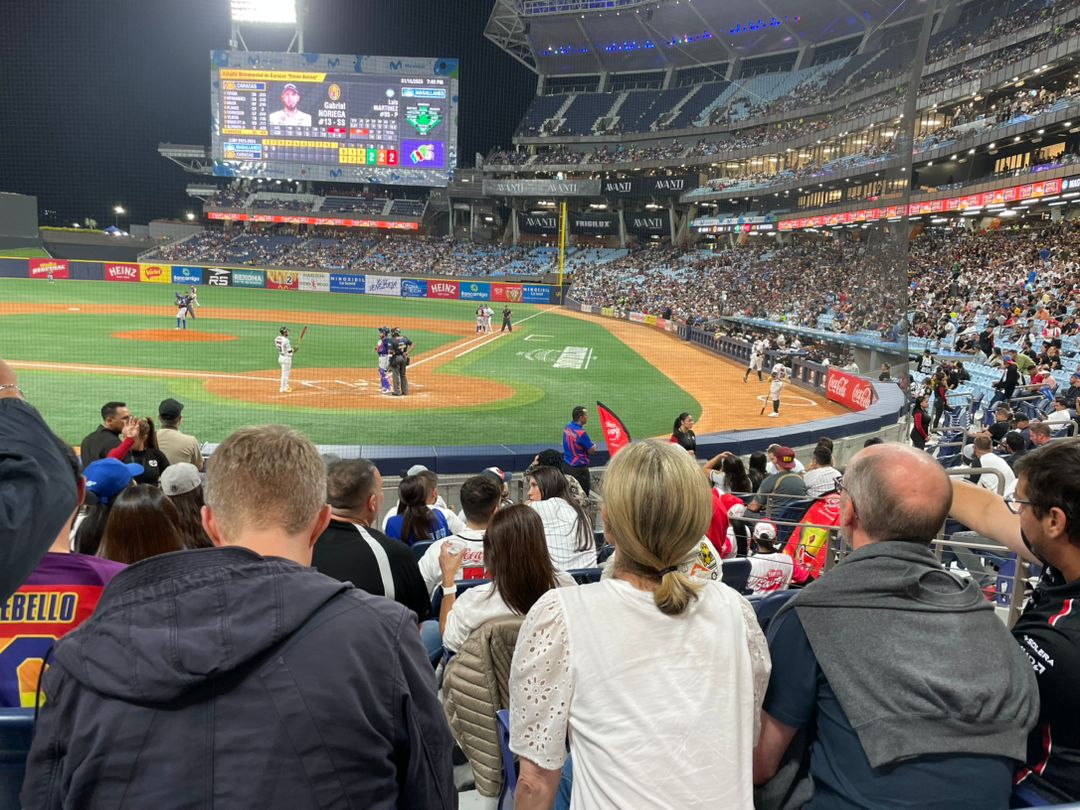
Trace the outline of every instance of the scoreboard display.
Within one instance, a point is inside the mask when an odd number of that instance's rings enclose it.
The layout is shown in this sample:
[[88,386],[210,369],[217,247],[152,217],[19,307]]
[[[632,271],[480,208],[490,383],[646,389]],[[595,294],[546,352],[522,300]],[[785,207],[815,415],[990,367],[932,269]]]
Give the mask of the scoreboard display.
[[452,59],[437,59],[218,51],[212,53],[212,145],[216,175],[347,182],[445,186],[456,164],[458,63]]

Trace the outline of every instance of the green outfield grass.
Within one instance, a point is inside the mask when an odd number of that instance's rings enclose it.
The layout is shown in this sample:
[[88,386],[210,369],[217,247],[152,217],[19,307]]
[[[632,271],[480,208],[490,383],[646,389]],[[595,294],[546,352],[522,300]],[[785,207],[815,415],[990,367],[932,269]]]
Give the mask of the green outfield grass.
[[49,258],[48,252],[41,248],[24,248],[20,249],[6,249],[0,250],[0,257],[7,258]]
[[[429,319],[460,322],[470,334],[476,303],[231,288],[199,287],[202,318],[189,323],[190,329],[227,335],[236,339],[211,343],[156,343],[118,339],[114,334],[139,330],[173,330],[175,318],[138,311],[112,314],[82,311],[87,306],[147,307],[171,305],[175,288],[167,285],[0,279],[0,305],[18,303],[63,306],[59,313],[0,314],[0,357],[13,361],[63,363],[103,368],[96,372],[18,369],[20,384],[62,438],[75,444],[96,426],[99,406],[111,399],[125,400],[138,414],[153,415],[160,400],[171,395],[186,403],[185,428],[204,440],[217,441],[239,426],[274,421],[295,425],[318,443],[376,445],[559,443],[572,406],[602,401],[616,409],[636,436],[667,434],[676,413],[700,410],[691,397],[597,323],[568,318],[542,307],[514,304],[515,332],[449,361],[434,373],[459,375],[456,387],[483,401],[485,387],[495,380],[515,390],[508,400],[470,406],[442,407],[436,402],[415,411],[395,407],[393,398],[380,399],[375,410],[309,408],[285,398],[265,405],[236,401],[207,390],[198,372],[232,375],[265,371],[267,390],[276,391],[277,363],[272,341],[282,321],[291,327],[294,343],[309,315],[332,313],[369,315],[392,327],[397,319]],[[377,385],[374,328],[313,324],[294,365],[293,379],[304,379],[304,368],[336,368]],[[411,328],[406,331],[420,353],[449,348],[470,337]],[[566,347],[581,347],[581,368],[554,368]],[[176,377],[110,374],[108,368],[176,371]],[[245,310],[249,319],[216,319],[207,316],[223,309]],[[498,330],[500,304],[493,304]]]

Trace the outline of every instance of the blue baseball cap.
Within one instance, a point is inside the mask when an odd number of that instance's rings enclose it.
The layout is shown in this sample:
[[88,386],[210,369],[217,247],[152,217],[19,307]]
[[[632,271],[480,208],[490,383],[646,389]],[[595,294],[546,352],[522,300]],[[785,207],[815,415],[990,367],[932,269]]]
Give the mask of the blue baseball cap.
[[142,465],[131,463],[126,464],[116,459],[104,458],[93,462],[86,467],[83,474],[86,480],[86,488],[95,494],[99,504],[108,504],[129,485],[134,477],[142,474],[144,470]]

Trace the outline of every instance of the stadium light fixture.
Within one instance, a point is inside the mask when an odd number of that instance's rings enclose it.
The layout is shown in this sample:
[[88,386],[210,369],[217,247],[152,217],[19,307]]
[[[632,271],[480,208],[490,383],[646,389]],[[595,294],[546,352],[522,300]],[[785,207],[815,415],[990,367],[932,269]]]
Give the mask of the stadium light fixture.
[[194,213],[189,211],[185,213],[185,218],[189,221],[194,221],[196,217]]
[[122,215],[126,213],[124,207],[118,205],[114,207],[114,214],[118,215]]
[[297,21],[296,6],[295,0],[230,0],[230,18],[235,23],[250,24],[295,25]]

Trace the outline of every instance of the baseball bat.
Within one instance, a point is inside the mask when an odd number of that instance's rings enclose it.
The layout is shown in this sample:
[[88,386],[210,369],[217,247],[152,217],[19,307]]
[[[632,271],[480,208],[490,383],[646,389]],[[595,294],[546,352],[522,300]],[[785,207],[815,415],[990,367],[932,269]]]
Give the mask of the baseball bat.
[[297,350],[301,345],[303,340],[308,330],[308,326],[306,324],[302,329],[301,333],[297,341]]

